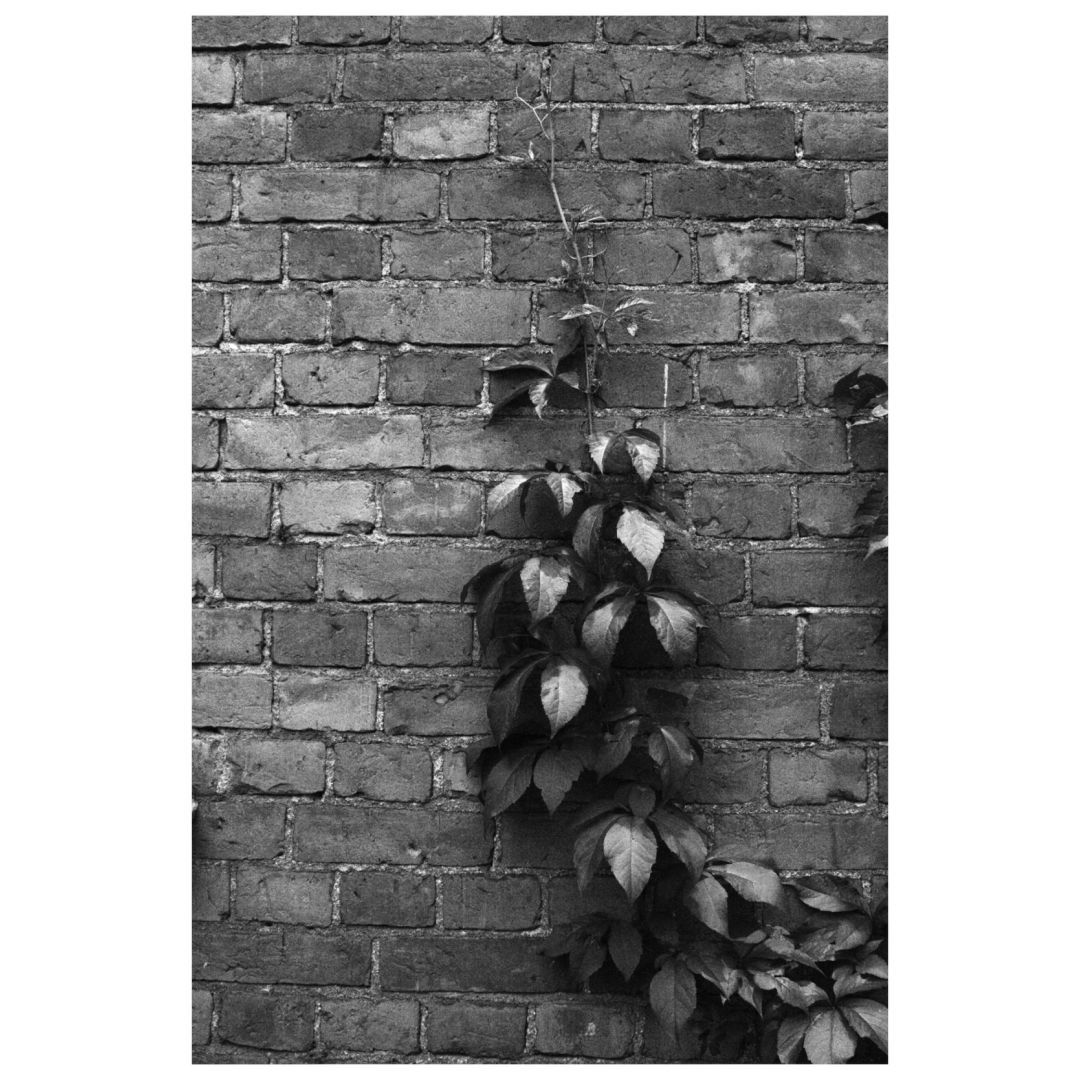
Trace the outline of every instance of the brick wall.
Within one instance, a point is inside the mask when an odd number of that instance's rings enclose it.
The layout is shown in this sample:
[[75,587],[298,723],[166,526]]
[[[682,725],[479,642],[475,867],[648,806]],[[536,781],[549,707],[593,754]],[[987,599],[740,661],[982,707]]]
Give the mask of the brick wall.
[[560,309],[558,227],[542,178],[502,158],[525,150],[532,129],[513,97],[545,78],[570,109],[559,118],[562,191],[571,207],[593,204],[615,223],[603,240],[610,283],[655,300],[660,320],[619,346],[603,381],[612,424],[637,416],[665,434],[666,489],[686,506],[714,574],[690,583],[717,604],[694,671],[694,728],[709,750],[692,805],[725,850],[795,868],[838,868],[879,889],[885,864],[886,756],[883,562],[853,536],[855,509],[886,468],[880,426],[850,426],[826,407],[831,384],[855,367],[886,374],[886,20],[867,17],[195,17],[193,171],[194,831],[194,1053],[197,1061],[665,1059],[635,998],[571,994],[562,969],[535,951],[551,927],[579,908],[564,820],[518,811],[487,836],[462,749],[485,730],[484,698],[493,673],[481,665],[461,585],[481,565],[530,543],[542,523],[487,511],[484,497],[504,475],[577,450],[582,417],[518,415],[486,427],[494,387],[481,362],[496,351],[544,349]]

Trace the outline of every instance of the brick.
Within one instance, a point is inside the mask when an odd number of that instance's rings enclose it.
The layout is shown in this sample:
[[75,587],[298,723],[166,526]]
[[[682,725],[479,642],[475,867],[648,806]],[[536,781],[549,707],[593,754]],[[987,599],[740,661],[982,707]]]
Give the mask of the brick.
[[715,851],[721,858],[773,861],[780,869],[801,870],[858,870],[884,867],[887,863],[887,822],[864,815],[836,814],[825,816],[804,811],[788,811],[766,815],[725,815],[717,819]]
[[419,1003],[395,998],[377,1001],[367,1000],[341,1000],[323,1001],[320,1006],[320,1035],[322,1044],[326,1049],[365,1052],[391,1052],[401,1054],[417,1053],[419,1046]]
[[854,221],[887,226],[888,214],[888,174],[883,170],[857,170],[850,173],[851,196]]
[[228,917],[230,905],[229,900],[229,878],[228,867],[224,864],[212,864],[198,863],[192,866],[192,918],[196,921],[218,921]]
[[410,415],[391,416],[388,420],[374,415],[343,415],[229,418],[225,463],[227,468],[266,469],[340,469],[414,467],[422,464],[423,438],[419,417]]
[[776,293],[750,297],[750,336],[752,341],[821,343],[828,342],[864,343],[883,342],[887,337],[887,301],[883,293],[864,293],[844,292],[804,292]]
[[830,723],[830,736],[835,739],[853,739],[884,740],[888,738],[888,682],[874,682],[842,680],[833,689]]
[[756,552],[752,554],[752,585],[755,604],[765,606],[787,605],[864,606],[883,605],[886,601],[886,560],[880,557],[867,560],[864,553],[803,550]]
[[437,478],[426,478],[421,480],[395,479],[388,482],[383,491],[383,505],[386,531],[393,534],[466,536],[474,534],[480,526],[483,487],[474,482]]
[[292,104],[330,101],[334,81],[335,61],[330,54],[255,53],[248,56],[244,64],[242,91],[245,102],[260,104]]
[[[449,217],[460,220],[523,220],[556,221],[558,216],[545,175],[533,168],[520,167],[495,170],[451,170],[449,185]],[[607,220],[641,220],[644,210],[644,176],[629,172],[585,172],[572,166],[556,170],[556,181],[566,213],[577,212],[586,206],[602,206]]]
[[883,620],[877,616],[815,615],[808,620],[804,641],[807,667],[813,669],[860,670],[885,670],[887,666],[887,648],[883,635]]
[[796,157],[794,112],[783,109],[750,108],[743,110],[708,113],[703,116],[699,137],[698,157],[703,160],[792,160]]
[[477,1057],[508,1058],[520,1056],[523,1052],[526,1028],[526,1009],[524,1005],[491,1004],[457,999],[434,999],[429,1005],[427,1028],[428,1049],[435,1053],[462,1055]]
[[888,234],[880,231],[826,231],[808,230],[806,237],[805,276],[808,281],[862,282],[885,283],[888,278]]
[[384,695],[384,725],[387,733],[393,735],[471,735],[488,734],[486,706],[490,690],[489,686],[466,686],[458,681],[446,685],[417,688],[401,687],[388,688]]
[[694,485],[692,518],[699,535],[756,539],[776,539],[789,537],[791,529],[791,496],[787,485],[765,483],[757,484],[736,484],[700,478]]
[[701,281],[706,282],[743,281],[752,280],[774,282],[794,281],[796,274],[795,235],[792,229],[746,229],[742,230],[700,234],[698,243]]
[[375,485],[366,480],[328,481],[286,481],[282,486],[280,499],[281,523],[286,532],[325,534],[356,533],[370,533],[374,528],[377,516]]
[[201,291],[192,291],[192,345],[215,346],[220,340],[223,333],[223,299],[220,293]]
[[539,66],[537,58],[504,57],[468,50],[448,52],[411,52],[396,56],[356,54],[346,56],[343,96],[347,100],[512,100],[519,91],[527,100],[537,89]]
[[659,217],[685,217],[739,220],[762,217],[775,218],[842,218],[845,213],[845,195],[842,175],[837,172],[778,166],[754,169],[718,168],[659,170],[654,174],[654,214]]
[[331,281],[349,279],[378,279],[381,275],[381,247],[379,237],[371,233],[342,229],[320,229],[300,232],[289,231],[289,276],[298,280]]
[[392,262],[390,271],[394,276],[425,280],[480,278],[483,273],[484,238],[482,233],[468,232],[438,233],[396,232],[391,237]]
[[193,635],[192,660],[197,663],[259,663],[262,658],[262,612],[255,610],[240,610],[197,608],[192,611]]
[[325,746],[317,741],[252,739],[231,741],[228,752],[228,761],[233,771],[233,783],[237,791],[276,795],[285,794],[310,794],[322,792],[325,785]]
[[518,937],[486,939],[480,948],[476,941],[459,937],[432,937],[421,939],[397,937],[382,942],[381,963],[382,986],[386,989],[413,991],[457,991],[539,993],[559,991],[569,987],[569,975],[556,961],[540,954],[538,940]]
[[616,161],[640,160],[645,161],[688,162],[693,160],[690,131],[690,118],[687,114],[628,110],[601,110],[600,115],[598,143],[601,158]]
[[878,798],[880,802],[888,803],[888,752],[887,748],[881,748],[878,753],[877,778],[878,792]]
[[303,1051],[314,1047],[314,1002],[300,1000],[258,992],[237,993],[231,991],[223,995],[217,1034],[223,1042],[244,1046],[286,1051]]
[[235,483],[192,483],[193,532],[204,535],[226,535],[248,537],[265,537],[269,535],[270,515],[270,484],[239,482]]
[[687,779],[683,798],[686,802],[709,804],[732,804],[756,801],[760,798],[764,765],[764,755],[757,751],[731,750],[725,749],[714,752],[706,752],[700,765],[693,770]]
[[799,535],[849,537],[857,535],[862,529],[855,521],[860,506],[880,484],[872,479],[859,482],[831,483],[809,483],[801,486],[799,492]]
[[393,133],[393,152],[396,157],[409,160],[428,159],[455,159],[484,157],[488,151],[489,110],[475,108],[459,112],[443,109],[434,113],[405,113],[396,116]]
[[199,542],[192,542],[192,589],[193,599],[199,599],[204,598],[214,591],[214,546]]
[[426,801],[432,794],[432,765],[430,755],[424,748],[397,744],[343,743],[335,747],[334,792],[343,796],[357,796],[388,801]]
[[810,41],[834,41],[849,44],[874,45],[884,44],[888,39],[888,17],[860,16],[807,16]]
[[885,471],[888,467],[888,422],[872,422],[852,427],[851,453],[853,465],[857,471]]
[[246,172],[241,180],[241,217],[248,221],[343,221],[364,222],[430,220],[438,216],[439,178],[437,174],[415,170],[371,168],[339,170],[271,170]]
[[669,430],[666,459],[667,468],[678,471],[708,465],[710,471],[746,473],[761,472],[836,472],[845,470],[844,428],[838,421],[826,418],[814,419],[756,417],[752,419],[722,417],[702,420],[683,420]]
[[200,1045],[208,1043],[210,1039],[213,1002],[213,996],[209,991],[196,990],[192,992],[192,1045]]
[[387,398],[395,404],[444,404],[475,405],[480,401],[482,380],[482,358],[478,353],[441,351],[434,353],[411,351],[390,357],[387,368]]
[[309,804],[296,807],[295,841],[299,859],[308,862],[380,863],[401,865],[462,866],[487,865],[493,842],[486,834],[481,814],[444,812],[440,810],[368,808],[327,804]]
[[192,160],[201,163],[251,163],[284,161],[285,156],[286,114],[268,109],[258,109],[244,112],[209,110],[195,112],[192,118]]
[[229,104],[233,103],[235,76],[233,65],[229,55],[212,54],[193,54],[192,59],[192,103],[198,105]]
[[750,408],[794,406],[798,400],[798,383],[795,357],[784,353],[766,354],[755,353],[720,357],[703,360],[699,370],[701,400],[729,407]]
[[644,103],[706,104],[743,102],[747,100],[746,79],[741,58],[737,55],[709,57],[683,53],[656,53],[616,47],[602,53],[561,51],[555,54],[552,67],[552,96],[555,101],[637,102]]
[[601,393],[606,406],[617,408],[628,406],[643,407],[663,407],[687,404],[691,396],[690,374],[686,366],[676,361],[662,357],[610,353],[600,372],[602,383]]
[[410,602],[458,602],[461,588],[466,581],[495,558],[494,552],[441,547],[423,547],[401,544],[374,545],[370,544],[329,548],[326,553],[325,590],[327,597],[353,602],[387,601]]
[[688,716],[692,732],[699,737],[738,739],[816,739],[819,733],[819,700],[817,683],[787,678],[764,681],[757,677],[752,681],[745,678],[697,680],[689,689],[693,691]]
[[401,41],[416,44],[440,43],[447,44],[477,44],[488,40],[493,32],[493,19],[489,16],[403,16],[401,23]]
[[321,675],[298,672],[280,672],[276,684],[280,727],[289,730],[373,731],[376,723],[377,684],[373,680],[350,674]]
[[192,672],[193,726],[256,729],[270,727],[272,690],[269,676],[261,672],[244,672],[220,673],[202,670]]
[[744,593],[744,567],[742,555],[734,552],[709,550],[698,548],[692,552],[668,547],[661,555],[654,568],[654,577],[659,582],[669,582],[675,586],[691,588],[712,604],[721,605],[741,600]]
[[286,806],[282,803],[225,801],[200,803],[194,820],[193,850],[196,857],[214,859],[272,859],[284,854]]
[[796,621],[794,617],[775,617],[739,616],[715,619],[710,624],[711,633],[701,636],[699,647],[699,664],[742,670],[793,670],[796,665]]
[[855,748],[815,748],[805,750],[785,751],[776,750],[769,753],[769,798],[774,806],[787,806],[799,804],[823,805],[836,801],[865,802],[868,796],[865,751]]
[[604,22],[604,39],[617,44],[678,45],[693,42],[696,38],[696,16],[607,16]]
[[443,792],[455,794],[478,797],[481,789],[481,782],[478,775],[469,772],[465,752],[456,750],[443,751],[441,768]]
[[559,278],[563,275],[562,261],[568,258],[564,245],[564,235],[560,232],[533,231],[525,234],[497,232],[492,234],[492,273],[496,280],[545,280]]
[[243,46],[287,45],[291,42],[292,16],[192,16],[192,44],[194,48],[233,48]]
[[622,1005],[598,1005],[591,1002],[584,1004],[560,1002],[543,1002],[538,1005],[536,1015],[536,1049],[541,1053],[611,1059],[624,1057],[630,1050],[636,1023],[636,1016]]
[[554,134],[556,162],[563,162],[573,159],[584,159],[591,156],[592,126],[591,110],[587,108],[561,108],[546,120],[543,135],[536,117],[531,110],[513,103],[506,103],[499,108],[497,146],[499,155],[527,155],[530,142],[538,160],[549,161],[550,151],[547,135]]
[[595,876],[583,893],[579,888],[576,877],[560,877],[549,880],[549,913],[551,925],[557,928],[581,916],[598,912],[623,919],[630,917],[630,907],[625,893],[612,877]]
[[192,741],[192,789],[197,794],[204,795],[216,793],[222,765],[222,741],[218,739],[196,739]]
[[545,814],[527,814],[519,812],[505,814],[500,817],[500,868],[555,869],[572,870],[573,837],[567,813],[561,812],[552,817]]
[[192,360],[192,408],[223,409],[252,408],[268,408],[274,404],[274,360],[273,356],[250,353],[218,353],[195,356]]
[[309,405],[368,405],[374,403],[378,395],[380,358],[377,354],[352,350],[342,352],[293,352],[282,357],[282,380],[285,397],[288,402]]
[[192,220],[196,222],[217,222],[225,220],[230,216],[232,203],[232,174],[215,172],[192,172]]
[[425,344],[523,344],[529,337],[530,297],[525,290],[501,291],[469,287],[436,289],[421,286],[394,288],[375,286],[344,286],[333,296],[332,335],[335,342],[357,339]]
[[291,138],[291,152],[294,160],[337,162],[358,160],[381,156],[383,117],[382,111],[361,110],[345,108],[298,110],[294,117]]
[[860,53],[830,53],[790,55],[765,54],[759,57],[754,71],[758,99],[762,101],[824,101],[841,102],[884,101],[887,97],[887,61],[884,57]]
[[453,612],[439,612],[389,611],[379,611],[375,618],[374,641],[374,655],[377,663],[395,666],[460,666],[470,664],[472,649],[472,619],[470,615]]
[[885,350],[880,348],[864,348],[846,349],[826,348],[810,350],[804,352],[806,377],[804,390],[808,403],[821,407],[831,407],[833,390],[838,380],[858,369],[888,381],[887,357]]
[[364,666],[366,661],[367,615],[361,611],[318,606],[318,608],[278,610],[274,613],[271,655],[276,663],[287,665],[336,666],[354,668]]
[[595,19],[591,16],[561,16],[504,16],[502,30],[504,40],[515,43],[522,42],[533,43],[582,42],[593,41],[595,34]]
[[312,544],[294,545],[267,545],[223,548],[222,575],[222,590],[226,596],[239,599],[283,600],[310,600],[315,598],[316,582],[317,547]]
[[886,160],[888,143],[887,113],[810,113],[804,117],[803,134],[804,157],[813,159]]
[[365,45],[386,42],[390,36],[390,16],[300,16],[298,22],[298,39],[301,43],[323,45]]
[[337,928],[329,931],[286,926],[256,928],[229,924],[204,924],[196,929],[194,935],[193,968],[197,979],[240,983],[363,986],[369,982],[371,941],[365,933]]
[[707,16],[705,20],[705,36],[708,41],[722,45],[759,44],[772,44],[799,41],[799,17]]
[[515,876],[495,879],[482,877],[457,875],[444,877],[441,882],[443,915],[443,925],[451,929],[515,930],[533,928],[540,919],[540,889],[536,878]]
[[230,315],[230,323],[234,337],[240,342],[260,342],[321,341],[324,337],[327,305],[325,297],[319,292],[277,288],[252,288],[233,294]]
[[331,874],[273,870],[264,867],[252,868],[241,867],[237,870],[236,903],[236,918],[267,922],[294,923],[315,926],[328,926],[331,920],[331,895],[333,878]]
[[553,419],[542,425],[527,421],[510,420],[483,427],[477,424],[461,425],[449,424],[433,428],[430,435],[431,467],[461,470],[482,469],[510,470],[543,468],[547,458],[576,464],[581,458],[581,439],[580,424],[576,419],[567,421]]
[[600,243],[604,253],[601,273],[606,281],[615,284],[672,284],[690,281],[692,277],[690,243],[688,235],[681,229],[653,228],[646,232],[610,230]]
[[417,927],[434,925],[436,888],[435,878],[371,871],[344,873],[341,879],[341,919],[346,924]]

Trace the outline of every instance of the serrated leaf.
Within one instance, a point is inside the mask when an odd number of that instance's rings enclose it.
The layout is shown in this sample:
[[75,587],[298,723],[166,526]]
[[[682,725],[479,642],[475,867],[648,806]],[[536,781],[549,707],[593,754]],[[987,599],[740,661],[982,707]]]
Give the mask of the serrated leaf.
[[656,858],[657,849],[655,837],[649,824],[630,815],[621,815],[612,825],[604,837],[604,854],[615,877],[631,902],[636,900],[646,885]]
[[614,314],[618,314],[631,309],[645,307],[654,305],[655,302],[636,297],[632,297],[620,302],[614,309]]
[[666,1030],[672,1033],[678,1032],[689,1020],[696,1006],[697,997],[695,977],[683,960],[676,956],[668,959],[652,978],[649,988],[650,1006]]
[[539,749],[538,744],[531,744],[516,748],[497,761],[486,778],[483,786],[485,810],[489,817],[495,817],[517,801],[528,789],[532,780],[533,764]]
[[578,756],[565,750],[550,747],[536,761],[533,774],[533,781],[539,790],[549,813],[553,813],[563,801],[582,771],[582,763]]
[[579,665],[561,658],[556,658],[547,665],[541,678],[541,702],[550,722],[553,735],[570,722],[582,709],[587,698],[589,686],[585,673]]
[[548,473],[543,479],[551,492],[561,516],[566,517],[571,513],[575,496],[582,491],[581,485],[571,476],[564,473]]
[[607,505],[602,503],[588,506],[582,513],[575,527],[572,542],[574,549],[585,562],[590,563],[595,561],[599,545],[603,516]]
[[748,901],[773,905],[779,904],[782,900],[783,890],[781,879],[775,872],[767,867],[749,862],[733,862],[715,868],[713,872],[720,876],[741,896]]
[[800,1015],[786,1018],[780,1024],[777,1037],[777,1054],[780,1061],[785,1064],[794,1063],[798,1057],[806,1032],[809,1027],[810,1021],[808,1017]]
[[501,482],[488,494],[488,512],[489,518],[494,516],[508,505],[523,485],[527,483],[531,478],[527,476],[516,475]]
[[728,896],[722,885],[709,875],[702,876],[684,898],[684,905],[696,918],[710,928],[726,937],[728,933]]
[[568,321],[598,314],[603,315],[603,309],[594,305],[587,303],[583,303],[567,310],[564,314],[560,316],[560,321]]
[[625,980],[629,980],[637,969],[641,959],[643,948],[641,936],[637,929],[628,922],[618,921],[613,924],[609,933],[607,943],[609,953],[613,962]]
[[539,657],[503,676],[497,681],[489,697],[487,708],[490,729],[497,742],[501,743],[513,730],[519,709],[521,696],[525,685],[538,666],[545,661],[547,657]]
[[651,575],[653,567],[663,548],[665,537],[664,530],[647,515],[634,507],[625,507],[620,515],[616,530],[617,537],[638,562],[643,566],[647,574]]
[[865,901],[859,889],[848,880],[828,875],[811,875],[792,882],[802,902],[815,910],[830,912],[865,911]]
[[625,438],[625,444],[634,468],[643,481],[648,482],[659,463],[660,457],[659,447],[652,442],[628,433]]
[[526,603],[533,619],[537,622],[549,616],[556,608],[567,592],[571,578],[570,569],[560,560],[550,556],[536,556],[526,560],[519,573]]
[[695,654],[697,643],[697,630],[705,625],[697,611],[686,602],[670,593],[651,593],[646,596],[649,620],[660,644],[676,664],[687,661]]
[[803,1045],[809,1061],[813,1064],[842,1064],[847,1062],[853,1055],[857,1046],[857,1038],[839,1011],[833,1008],[825,1008],[812,1014],[809,1025],[804,1037]]
[[839,1007],[843,1015],[858,1036],[872,1040],[883,1052],[888,1053],[888,1011],[887,1006],[871,999],[863,998],[851,998],[841,1003]]
[[592,434],[587,437],[587,440],[590,456],[601,473],[603,473],[603,460],[608,447],[614,438],[613,434],[607,433],[600,434]]
[[621,815],[608,812],[586,826],[575,839],[573,854],[573,860],[577,875],[579,890],[583,892],[603,862],[604,856],[603,840],[607,831]]
[[695,878],[700,875],[704,866],[707,850],[705,840],[689,818],[676,811],[663,807],[655,810],[651,819],[663,843],[690,871]]
[[615,596],[612,600],[597,607],[586,617],[582,625],[582,642],[588,651],[604,664],[610,665],[617,647],[619,638],[637,602],[638,597],[636,593]]
[[773,989],[784,1003],[808,1012],[813,1005],[828,1001],[828,995],[821,987],[811,981],[798,981],[782,975],[773,976]]

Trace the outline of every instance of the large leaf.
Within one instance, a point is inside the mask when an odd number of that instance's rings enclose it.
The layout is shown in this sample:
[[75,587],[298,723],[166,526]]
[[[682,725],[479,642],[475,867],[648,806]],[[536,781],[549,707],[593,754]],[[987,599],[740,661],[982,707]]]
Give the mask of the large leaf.
[[582,763],[577,755],[558,748],[551,748],[544,752],[536,762],[533,774],[533,781],[539,790],[549,813],[553,813],[562,802],[582,770]]
[[653,567],[664,546],[665,534],[663,529],[645,513],[634,507],[625,507],[620,515],[616,530],[617,537],[638,562],[643,566],[647,574],[651,575]]
[[638,595],[634,590],[620,595],[616,595],[611,601],[598,606],[589,613],[582,625],[582,642],[590,653],[606,665],[610,665],[616,650],[619,638],[629,619],[638,599]]
[[734,862],[714,867],[714,872],[727,881],[738,894],[748,901],[775,905],[781,902],[783,890],[780,878],[773,870],[758,864],[747,862]]
[[872,1040],[883,1052],[888,1053],[888,1011],[887,1006],[871,999],[863,998],[851,998],[840,1003],[839,1008],[858,1036]]
[[826,925],[815,930],[801,939],[800,946],[817,960],[832,960],[840,951],[856,948],[868,941],[872,932],[872,925],[867,915],[844,913]]
[[785,1018],[780,1024],[777,1037],[777,1054],[780,1061],[785,1064],[794,1063],[797,1058],[810,1022],[808,1017],[801,1015]]
[[579,890],[583,892],[603,862],[604,854],[603,840],[607,831],[621,815],[609,812],[604,814],[583,829],[576,838],[573,853],[573,860],[577,874]]
[[487,708],[490,729],[497,743],[501,743],[513,730],[518,716],[521,696],[525,685],[538,666],[546,661],[547,656],[539,656],[502,676],[495,685],[489,697]]
[[813,1064],[845,1064],[853,1055],[857,1046],[857,1038],[839,1011],[831,1007],[815,1011],[811,1016],[810,1023],[805,1035],[803,1044],[809,1061]]
[[773,989],[784,1003],[808,1012],[813,1005],[828,1001],[828,995],[821,987],[810,981],[798,981],[782,975],[772,976]]
[[604,503],[599,503],[587,507],[582,513],[574,530],[572,542],[574,549],[585,562],[590,563],[595,561],[599,545],[603,515],[608,506]]
[[683,1028],[689,1020],[696,1006],[696,982],[693,974],[680,957],[670,957],[652,978],[649,988],[649,997],[651,1008],[667,1031],[673,1033]]
[[656,859],[657,847],[654,834],[646,822],[631,815],[621,815],[612,825],[604,837],[604,854],[615,877],[631,902],[635,901],[644,889]]
[[662,806],[654,811],[651,819],[662,841],[690,871],[694,877],[700,876],[705,862],[707,848],[704,838],[690,819],[680,812]]
[[602,778],[616,769],[628,756],[640,727],[640,720],[631,720],[620,724],[617,731],[614,735],[607,738],[598,751],[595,768],[598,778]]
[[660,459],[660,447],[650,440],[637,435],[628,433],[625,437],[625,444],[634,468],[643,481],[649,481],[658,464]]
[[607,940],[608,950],[615,965],[626,980],[630,979],[639,965],[643,949],[641,935],[634,926],[627,922],[619,921],[613,923]]
[[566,517],[571,513],[575,496],[583,490],[581,484],[570,475],[560,472],[550,472],[545,475],[544,480],[551,492],[561,516]]
[[526,560],[521,568],[520,577],[526,602],[533,619],[537,622],[549,616],[556,608],[567,592],[571,578],[570,570],[560,559],[550,556],[536,556]]
[[589,686],[585,673],[577,663],[556,657],[547,665],[541,678],[541,702],[550,722],[553,735],[569,722],[582,710],[587,698]]
[[694,916],[711,929],[724,936],[728,936],[728,896],[722,885],[709,875],[702,876],[684,898],[684,905]]
[[515,475],[501,482],[491,491],[488,497],[488,513],[489,519],[493,517],[510,503],[515,496],[519,496],[522,486],[528,483],[531,478],[527,476]]
[[688,662],[694,655],[697,643],[697,630],[705,625],[698,613],[691,605],[675,594],[668,592],[647,593],[647,607],[650,622],[661,645],[675,663]]
[[606,452],[615,437],[612,433],[590,434],[587,440],[590,455],[600,472],[603,473],[603,463]]
[[828,875],[820,874],[800,878],[793,882],[800,898],[804,904],[819,911],[832,912],[861,911],[866,910],[866,903],[857,885],[846,879]]
[[714,984],[720,991],[722,1000],[726,1001],[737,989],[739,978],[737,971],[711,942],[700,942],[693,945],[686,955],[686,963],[694,973]]
[[514,749],[496,762],[484,782],[484,804],[486,813],[491,817],[495,817],[517,801],[529,787],[532,779],[534,761],[540,748],[540,744],[532,743]]
[[668,725],[661,725],[650,735],[648,745],[649,755],[658,766],[665,789],[679,785],[697,760],[691,743],[687,735],[681,729]]

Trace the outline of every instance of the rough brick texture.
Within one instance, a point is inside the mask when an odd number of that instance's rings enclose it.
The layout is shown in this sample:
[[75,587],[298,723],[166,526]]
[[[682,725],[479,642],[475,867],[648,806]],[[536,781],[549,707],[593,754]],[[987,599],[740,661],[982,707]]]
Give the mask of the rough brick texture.
[[514,95],[531,96],[544,74],[557,102],[557,180],[569,213],[591,205],[610,222],[591,239],[612,297],[636,294],[655,303],[638,337],[616,336],[603,375],[602,427],[638,420],[663,435],[662,484],[686,510],[700,567],[683,551],[666,551],[656,571],[712,602],[695,666],[674,677],[693,696],[689,722],[707,752],[687,799],[726,855],[774,860],[785,872],[838,869],[870,888],[886,870],[887,734],[884,556],[866,560],[858,506],[885,483],[885,427],[854,423],[831,408],[830,387],[855,367],[887,377],[887,19],[874,16],[197,16],[193,22],[193,509],[194,1059],[200,1063],[674,1061],[633,996],[573,993],[562,966],[537,952],[555,925],[594,906],[620,911],[620,894],[609,879],[579,898],[564,817],[517,810],[486,830],[464,749],[486,733],[485,701],[495,673],[481,664],[462,584],[483,565],[552,533],[535,511],[488,513],[487,495],[506,474],[578,456],[584,417],[553,409],[543,423],[526,411],[489,425],[490,403],[516,376],[484,372],[485,358],[548,351],[565,306],[560,222],[542,174],[524,163],[535,122]]

